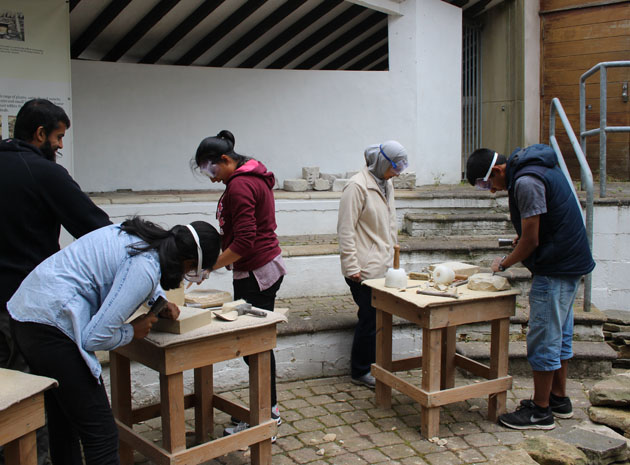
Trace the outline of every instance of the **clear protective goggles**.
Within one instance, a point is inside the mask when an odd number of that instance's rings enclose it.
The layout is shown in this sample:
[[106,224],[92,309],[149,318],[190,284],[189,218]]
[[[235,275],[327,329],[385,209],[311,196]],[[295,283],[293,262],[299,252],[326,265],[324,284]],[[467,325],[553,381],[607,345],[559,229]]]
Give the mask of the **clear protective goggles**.
[[379,145],[379,150],[383,157],[391,163],[393,171],[397,174],[397,175],[401,173],[408,167],[408,163],[407,160],[403,159],[399,160],[397,163],[391,160],[385,153],[382,148],[382,145]]
[[209,162],[202,163],[199,167],[201,173],[207,176],[211,179],[216,178],[218,174],[218,164],[214,163],[207,161]]
[[482,190],[492,190],[492,183],[490,179],[490,175],[498,157],[498,153],[495,152],[490,166],[484,178],[477,178],[475,182],[475,188]]
[[189,282],[198,284],[208,277],[210,272],[202,269],[203,255],[198,235],[194,228],[190,224],[186,226],[190,231],[195,241],[197,248],[197,252],[198,258],[197,267],[196,271],[190,271],[184,275],[184,279]]

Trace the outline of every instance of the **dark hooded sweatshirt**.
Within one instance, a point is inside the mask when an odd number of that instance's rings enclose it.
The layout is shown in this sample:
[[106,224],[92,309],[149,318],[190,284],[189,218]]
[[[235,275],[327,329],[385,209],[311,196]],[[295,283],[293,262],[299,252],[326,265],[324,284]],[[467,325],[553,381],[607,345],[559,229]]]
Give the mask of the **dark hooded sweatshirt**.
[[252,159],[237,169],[227,181],[226,189],[218,204],[217,215],[222,236],[222,250],[230,248],[233,252],[243,257],[231,265],[235,271],[252,271],[268,263],[281,253],[279,242],[275,233],[276,226],[275,213],[275,203],[272,189],[275,183],[274,175],[260,162]]
[[76,238],[111,223],[106,213],[94,204],[64,168],[52,161],[47,160],[40,150],[32,145],[17,139],[8,139],[0,142],[0,212],[2,219],[2,226],[0,230],[0,311],[4,310],[4,305],[17,289],[24,278],[41,262],[61,249],[58,244],[61,224]]

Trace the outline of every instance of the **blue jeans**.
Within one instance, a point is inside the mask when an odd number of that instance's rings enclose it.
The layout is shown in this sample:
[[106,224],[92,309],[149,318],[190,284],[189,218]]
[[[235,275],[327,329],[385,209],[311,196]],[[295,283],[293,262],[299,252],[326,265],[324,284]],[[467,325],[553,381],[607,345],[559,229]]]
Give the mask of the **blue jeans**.
[[572,348],[573,326],[573,305],[581,276],[544,276],[534,275],[529,296],[530,309],[529,328],[527,335],[527,349],[528,361],[534,371],[555,371],[561,367],[561,361],[570,359],[573,355]]

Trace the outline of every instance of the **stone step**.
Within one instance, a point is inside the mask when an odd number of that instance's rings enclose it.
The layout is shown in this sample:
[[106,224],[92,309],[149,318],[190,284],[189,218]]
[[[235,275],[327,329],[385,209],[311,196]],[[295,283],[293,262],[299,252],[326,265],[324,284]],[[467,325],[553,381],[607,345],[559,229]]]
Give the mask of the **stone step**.
[[[573,348],[574,355],[569,364],[569,378],[602,378],[611,374],[613,361],[617,359],[617,353],[604,342],[573,341]],[[509,374],[514,375],[531,375],[531,368],[527,360],[526,341],[510,341],[509,346]],[[489,365],[490,342],[483,342],[472,341],[468,342],[457,342],[456,347],[457,353],[484,364]]]
[[476,236],[504,234],[515,234],[507,212],[490,212],[484,208],[479,208],[474,211],[467,209],[455,209],[451,211],[425,211],[414,213],[408,213],[404,215],[402,231],[414,237],[464,236]]

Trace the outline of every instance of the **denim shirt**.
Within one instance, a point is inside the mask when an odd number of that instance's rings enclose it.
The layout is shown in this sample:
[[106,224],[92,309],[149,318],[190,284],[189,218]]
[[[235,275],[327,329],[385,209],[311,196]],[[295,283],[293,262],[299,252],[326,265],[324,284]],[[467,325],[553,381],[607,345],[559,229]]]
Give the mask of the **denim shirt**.
[[23,322],[34,322],[56,327],[76,343],[81,354],[94,376],[99,379],[102,369],[93,351],[100,350],[107,351],[129,343],[133,337],[133,327],[125,322],[143,302],[154,299],[163,292],[159,284],[161,274],[158,253],[153,250],[133,256],[129,254],[128,246],[142,240],[122,231],[119,225],[111,225],[96,230],[84,236],[42,262],[25,279],[7,304],[7,308],[13,319]]

